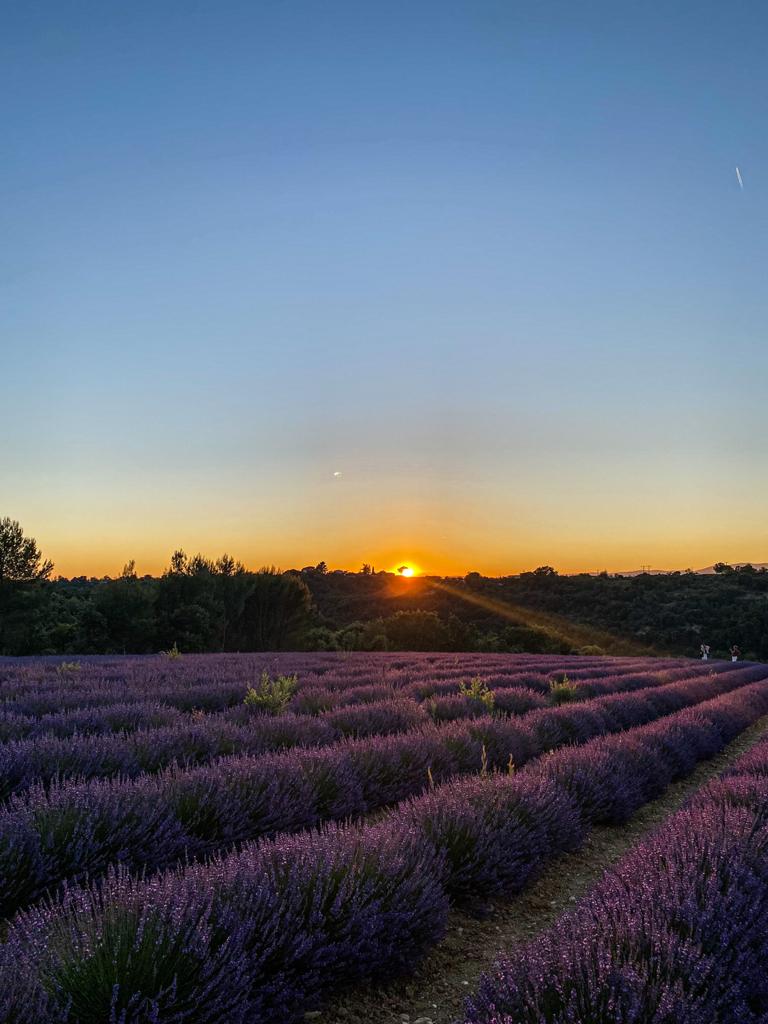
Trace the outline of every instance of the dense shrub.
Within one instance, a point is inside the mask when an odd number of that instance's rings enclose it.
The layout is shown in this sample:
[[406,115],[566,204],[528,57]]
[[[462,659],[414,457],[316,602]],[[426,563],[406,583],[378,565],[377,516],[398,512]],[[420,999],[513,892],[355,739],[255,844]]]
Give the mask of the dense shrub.
[[558,705],[568,703],[578,700],[580,695],[578,687],[570,681],[566,674],[561,680],[551,680],[550,685],[550,699],[553,705]]
[[250,711],[278,714],[286,709],[298,686],[298,678],[295,674],[291,676],[279,675],[273,680],[265,669],[261,675],[258,687],[249,687],[244,698],[244,704]]

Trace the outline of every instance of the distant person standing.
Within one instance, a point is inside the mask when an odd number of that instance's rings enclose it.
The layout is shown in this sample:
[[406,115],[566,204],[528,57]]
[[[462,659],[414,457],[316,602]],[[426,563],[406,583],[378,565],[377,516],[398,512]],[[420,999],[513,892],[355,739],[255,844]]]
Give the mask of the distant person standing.
[[709,655],[710,651],[710,645],[702,643],[700,647],[701,653],[701,660],[708,660]]
[[741,652],[739,647],[735,644],[730,647],[731,658],[732,662],[737,662],[741,656]]

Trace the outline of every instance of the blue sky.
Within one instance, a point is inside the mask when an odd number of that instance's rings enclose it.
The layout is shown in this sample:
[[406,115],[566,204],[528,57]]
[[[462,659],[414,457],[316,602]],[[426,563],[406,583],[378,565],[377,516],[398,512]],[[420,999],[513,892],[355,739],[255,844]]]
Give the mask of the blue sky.
[[406,558],[435,571],[514,571],[547,561],[565,570],[703,565],[720,558],[767,560],[766,501],[766,140],[768,11],[758,3],[241,3],[109,2],[6,5],[0,35],[0,106],[5,146],[0,171],[2,377],[0,511],[22,521],[64,572],[114,572],[131,556],[148,572],[160,568],[176,545],[215,554],[227,548],[251,564],[395,565]]

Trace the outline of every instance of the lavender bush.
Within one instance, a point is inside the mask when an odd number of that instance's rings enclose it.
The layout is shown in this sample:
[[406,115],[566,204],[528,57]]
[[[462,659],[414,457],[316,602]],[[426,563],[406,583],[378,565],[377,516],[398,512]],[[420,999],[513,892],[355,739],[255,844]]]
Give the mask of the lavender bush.
[[[467,1004],[466,1024],[570,1024],[576,1020],[611,1024],[618,1020],[639,1024],[761,1024],[768,1018],[768,986],[765,969],[768,952],[768,810],[765,766],[768,762],[768,741],[764,740],[722,777],[703,789],[656,833],[632,851],[578,907],[532,943],[499,961]],[[738,728],[738,705],[732,701],[731,712],[731,728]],[[718,712],[711,719],[724,723]]]
[[0,801],[38,784],[47,787],[56,780],[123,777],[132,778],[145,773],[154,773],[173,765],[207,764],[223,756],[238,754],[255,755],[298,747],[328,746],[348,737],[361,737],[405,732],[428,723],[428,715],[420,705],[401,699],[339,709],[316,717],[292,715],[258,716],[243,708],[240,715],[183,717],[176,711],[173,726],[139,730],[129,733],[80,735],[73,733],[65,738],[46,734],[25,740],[0,744]]
[[[16,919],[0,958],[5,978],[2,1021],[23,1024],[174,1021],[191,1023],[294,1022],[332,986],[399,972],[412,967],[444,930],[448,904],[440,883],[440,861],[431,845],[404,831],[372,827],[362,832],[329,828],[322,832],[287,838],[181,874],[164,875],[148,883],[136,882],[122,872],[112,874],[100,889],[68,891],[55,911],[36,909]],[[13,964],[33,957],[40,968],[33,981],[14,970]]]

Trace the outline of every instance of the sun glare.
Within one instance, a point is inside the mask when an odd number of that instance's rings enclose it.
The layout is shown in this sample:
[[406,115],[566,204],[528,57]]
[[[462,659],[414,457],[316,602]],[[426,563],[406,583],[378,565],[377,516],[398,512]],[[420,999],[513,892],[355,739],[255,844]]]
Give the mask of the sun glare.
[[398,575],[409,578],[414,576],[416,570],[412,566],[405,564],[398,567],[397,571]]

